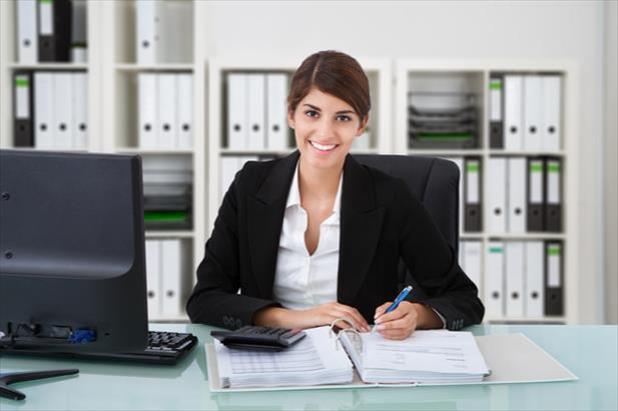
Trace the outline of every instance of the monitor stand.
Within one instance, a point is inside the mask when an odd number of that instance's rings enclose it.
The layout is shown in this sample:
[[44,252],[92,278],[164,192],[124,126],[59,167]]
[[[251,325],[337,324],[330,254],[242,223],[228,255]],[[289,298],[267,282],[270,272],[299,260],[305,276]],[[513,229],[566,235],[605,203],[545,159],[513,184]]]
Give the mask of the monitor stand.
[[64,369],[62,370],[56,370],[33,372],[11,373],[0,373],[0,397],[16,400],[23,400],[26,396],[22,393],[9,387],[9,384],[40,379],[76,374],[80,371],[77,369]]

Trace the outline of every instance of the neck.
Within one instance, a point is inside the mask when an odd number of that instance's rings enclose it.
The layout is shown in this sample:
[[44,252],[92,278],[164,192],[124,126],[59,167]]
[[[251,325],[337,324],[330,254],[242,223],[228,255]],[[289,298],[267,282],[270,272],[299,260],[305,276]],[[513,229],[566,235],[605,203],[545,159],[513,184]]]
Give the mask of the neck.
[[302,160],[302,155],[299,161],[299,190],[302,198],[306,198],[305,194],[311,193],[311,196],[323,199],[334,199],[337,193],[339,187],[339,183],[343,169],[343,164],[332,168],[325,169],[312,167]]

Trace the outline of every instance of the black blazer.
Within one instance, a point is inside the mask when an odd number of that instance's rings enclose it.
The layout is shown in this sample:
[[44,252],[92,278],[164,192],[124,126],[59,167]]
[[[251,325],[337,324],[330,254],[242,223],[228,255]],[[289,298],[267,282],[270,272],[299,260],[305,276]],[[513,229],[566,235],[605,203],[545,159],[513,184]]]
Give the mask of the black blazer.
[[[399,290],[398,261],[402,258],[423,292],[411,292],[409,299],[432,307],[444,317],[448,328],[453,330],[481,322],[484,312],[476,286],[459,267],[456,256],[423,206],[409,191],[402,180],[390,176],[374,168],[361,165],[348,154],[344,167],[341,199],[340,248],[337,293],[338,302],[355,307],[371,324],[376,307],[395,298]],[[224,198],[210,238],[206,243],[205,256],[197,270],[197,283],[187,303],[187,311],[192,321],[230,328],[251,324],[253,314],[264,307],[280,305],[272,297],[279,242],[287,197],[299,155],[298,150],[287,157],[267,162],[249,162],[239,171]]]

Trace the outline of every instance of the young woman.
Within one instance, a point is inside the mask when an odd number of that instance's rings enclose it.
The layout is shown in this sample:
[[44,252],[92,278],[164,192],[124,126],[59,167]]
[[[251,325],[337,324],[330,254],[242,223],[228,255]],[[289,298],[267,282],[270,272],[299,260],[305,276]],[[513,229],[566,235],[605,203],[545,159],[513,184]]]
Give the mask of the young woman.
[[[369,331],[369,324],[374,323],[385,338],[405,339],[417,328],[443,328],[456,329],[481,321],[485,309],[477,296],[477,289],[459,267],[455,255],[419,201],[411,195],[402,181],[358,163],[348,154],[355,139],[361,136],[367,123],[370,109],[369,83],[357,60],[341,52],[321,51],[308,57],[295,72],[288,98],[288,124],[294,131],[298,150],[284,158],[266,162],[249,162],[236,176],[225,196],[210,239],[206,242],[205,256],[197,271],[198,281],[187,304],[187,310],[192,321],[230,328],[251,324],[287,328],[307,328],[329,324],[335,319],[344,318],[359,331]],[[394,311],[384,313],[399,291],[398,263],[401,258],[426,296],[421,300],[413,292]]]

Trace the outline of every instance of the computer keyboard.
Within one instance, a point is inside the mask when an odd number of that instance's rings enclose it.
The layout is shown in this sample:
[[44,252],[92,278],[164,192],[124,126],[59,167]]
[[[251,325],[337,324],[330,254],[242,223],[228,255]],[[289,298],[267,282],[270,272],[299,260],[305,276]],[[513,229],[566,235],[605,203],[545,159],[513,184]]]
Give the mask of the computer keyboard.
[[91,359],[114,360],[159,364],[175,364],[182,358],[188,354],[198,341],[197,337],[189,333],[182,333],[159,331],[148,331],[148,338],[147,347],[143,350],[125,353],[91,353],[87,352],[59,353],[44,352],[25,348],[14,348],[3,350],[3,353],[10,354],[22,354],[45,356]]

